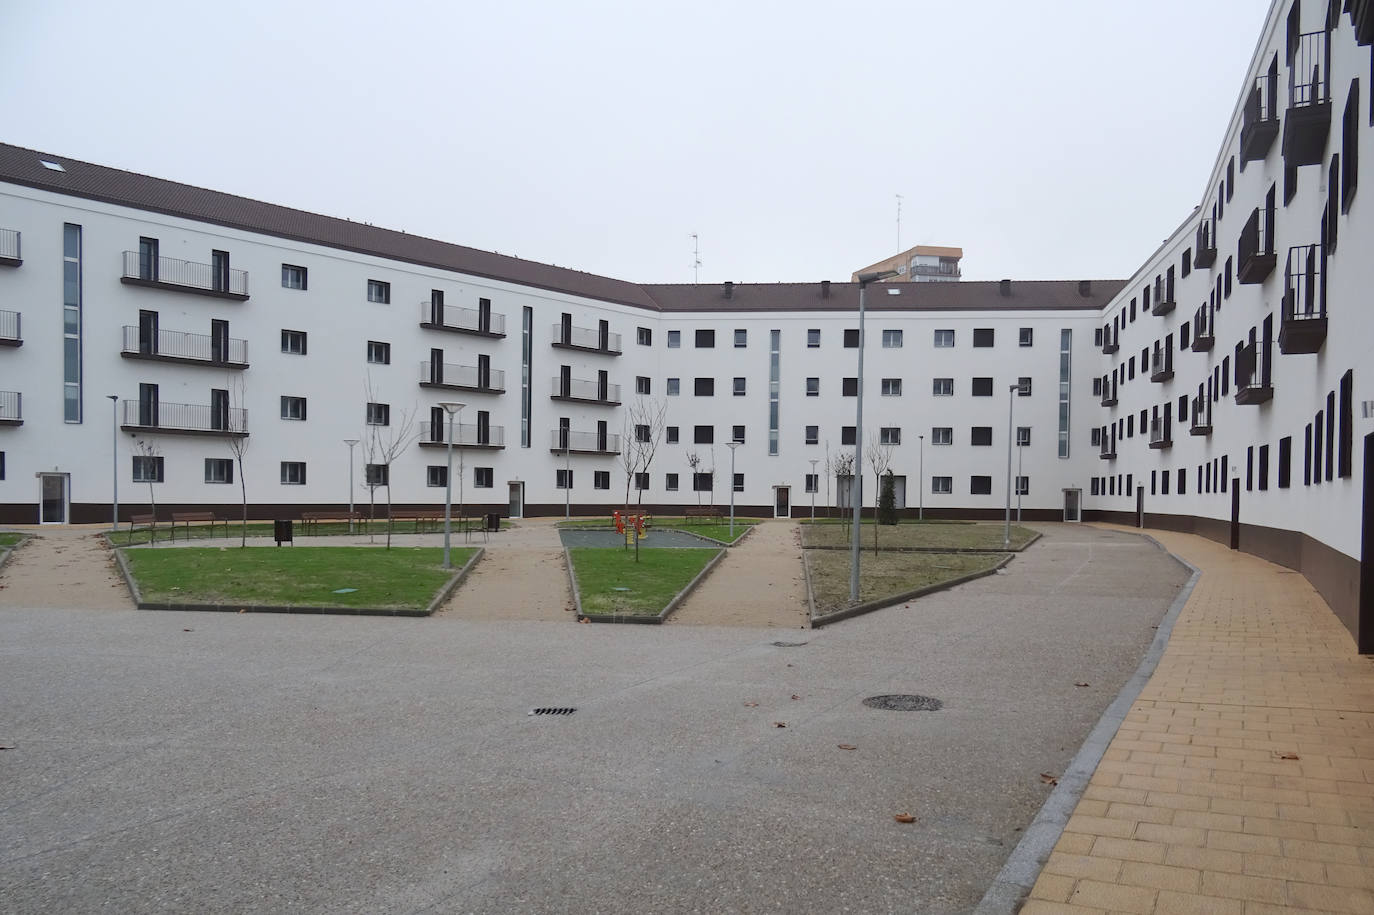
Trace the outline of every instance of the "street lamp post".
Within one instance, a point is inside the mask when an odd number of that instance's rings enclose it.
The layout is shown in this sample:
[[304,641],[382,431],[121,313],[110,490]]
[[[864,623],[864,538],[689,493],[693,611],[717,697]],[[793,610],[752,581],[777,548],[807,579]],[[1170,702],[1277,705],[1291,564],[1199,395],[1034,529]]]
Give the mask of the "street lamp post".
[[924,485],[923,462],[923,455],[924,435],[918,435],[919,443],[918,478],[918,521],[923,521],[923,501]]
[[854,466],[851,481],[851,494],[853,498],[853,510],[851,547],[850,602],[857,603],[859,599],[860,561],[860,530],[862,503],[863,386],[865,338],[864,322],[865,318],[865,290],[868,283],[899,275],[900,270],[885,270],[858,274],[857,279],[859,287],[859,312],[857,386]]
[[354,483],[353,458],[353,449],[359,443],[360,439],[344,439],[344,443],[348,445],[349,449],[349,476],[348,497],[349,505],[348,528],[350,534],[354,533],[354,494],[353,487]]
[[818,459],[811,459],[810,462],[812,468],[811,493],[811,521],[813,525],[815,521],[815,498],[818,487],[818,478],[816,474],[816,467],[818,463]]
[[462,402],[441,402],[440,405],[448,416],[447,445],[447,458],[444,526],[444,551],[443,568],[452,569],[450,545],[451,540],[452,476],[453,433],[455,417],[464,406]]
[[118,423],[117,408],[118,395],[106,395],[112,404],[112,529],[118,530],[118,465],[117,442]]
[[1019,432],[1018,430],[1017,447],[1017,469],[1016,492],[1017,498],[1016,519],[1019,525],[1022,519],[1022,497],[1024,493],[1022,466],[1023,468],[1023,450],[1025,445],[1019,441]]
[[572,486],[572,481],[570,469],[570,438],[571,432],[564,432],[566,437],[563,442],[564,446],[565,466],[565,521],[570,519],[570,494]]
[[1013,421],[1015,396],[1020,389],[1019,384],[1010,385],[1009,402],[1008,436],[1007,457],[1007,471],[1006,504],[1004,530],[1004,549],[1010,549],[1011,492],[1012,488],[1012,449],[1014,433]]
[[735,452],[741,443],[737,441],[732,441],[727,443],[731,456],[730,508],[730,538],[733,543],[734,537],[735,515]]

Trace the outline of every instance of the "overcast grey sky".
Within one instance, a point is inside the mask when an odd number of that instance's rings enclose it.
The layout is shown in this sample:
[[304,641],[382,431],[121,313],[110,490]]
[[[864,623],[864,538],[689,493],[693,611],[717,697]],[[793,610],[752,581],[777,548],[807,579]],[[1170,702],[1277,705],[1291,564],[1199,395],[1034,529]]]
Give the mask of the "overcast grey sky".
[[1251,0],[850,2],[611,2],[198,3],[149,0],[136,5],[58,0],[0,0],[0,140],[58,154],[643,283],[692,281],[692,232],[700,234],[702,282],[847,279],[850,271],[898,251],[895,194],[903,194],[901,242],[963,246],[967,279],[1127,277],[1198,202],[1270,2]]

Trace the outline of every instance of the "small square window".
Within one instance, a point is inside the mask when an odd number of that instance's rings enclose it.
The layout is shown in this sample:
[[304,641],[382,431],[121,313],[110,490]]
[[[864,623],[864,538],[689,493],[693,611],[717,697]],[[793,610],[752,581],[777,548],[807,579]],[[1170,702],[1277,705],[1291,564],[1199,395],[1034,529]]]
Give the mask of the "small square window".
[[844,377],[842,380],[842,396],[847,397],[857,397],[859,389],[857,377]]
[[1018,396],[1026,397],[1031,396],[1032,390],[1032,378],[1029,376],[1020,376],[1018,379]]
[[491,467],[474,467],[474,487],[479,489],[486,488],[493,488],[494,484],[494,469]]
[[805,428],[805,444],[812,445],[818,444],[819,440],[819,425],[807,425]]
[[680,439],[680,430],[678,426],[667,426],[665,429],[665,442],[668,444],[678,444]]
[[887,445],[901,445],[901,431],[900,427],[880,427],[880,444]]
[[648,346],[652,346],[652,329],[645,327],[637,327],[636,340],[638,345]]
[[307,332],[283,329],[281,333],[281,351],[288,354],[305,355],[307,351]]
[[734,348],[743,348],[747,347],[747,329],[734,329]]
[[806,380],[806,396],[818,396],[819,392],[819,377],[808,377]]
[[646,472],[636,472],[634,475],[634,483],[636,491],[644,491],[650,489],[650,475]]
[[282,264],[282,287],[290,289],[303,290],[307,289],[307,268],[300,266]]
[[715,341],[714,330],[710,329],[699,329],[695,331],[695,348],[714,348]]
[[634,424],[634,437],[636,443],[646,443],[650,442],[651,432],[649,424]]
[[901,396],[902,392],[902,378],[883,378],[881,381],[881,396]]
[[667,333],[667,348],[680,348],[681,344],[681,332],[678,330],[669,330]]
[[971,445],[976,446],[991,446],[992,442],[992,427],[976,426],[971,428]]
[[841,432],[841,445],[854,445],[856,442],[856,426],[843,426]]
[[1022,347],[1029,347],[1033,345],[1033,328],[1023,327],[1019,329],[1018,344]]
[[821,339],[821,329],[813,328],[807,330],[807,348],[819,348]]
[[952,427],[933,427],[931,436],[933,445],[942,446],[948,446],[953,444],[953,431]]
[[364,484],[371,487],[385,486],[389,485],[389,464],[382,464],[370,463],[364,465]]
[[951,348],[955,346],[955,331],[951,329],[938,329],[934,331],[934,346],[937,348]]
[[371,364],[390,364],[391,360],[391,346],[388,342],[372,341],[367,341],[367,362]]
[[933,396],[953,396],[953,378],[935,378],[933,381]]
[[882,348],[901,348],[903,345],[903,331],[899,329],[886,329],[882,331]]
[[818,474],[810,473],[806,473],[805,478],[804,489],[805,493],[814,493],[818,492]]
[[368,402],[366,410],[366,424],[373,425],[388,426],[390,417],[389,408],[389,404]]
[[975,475],[970,477],[970,493],[974,495],[991,493],[991,476]]
[[993,393],[993,379],[990,377],[974,377],[971,383],[971,395],[975,397],[990,397]]
[[732,442],[739,443],[745,442],[746,427],[743,425],[732,425]]
[[679,487],[679,475],[676,473],[667,473],[665,476],[665,489],[668,491],[678,491]]
[[695,444],[711,444],[714,440],[714,427],[711,425],[698,425],[694,427],[694,438],[693,440]]
[[714,379],[707,377],[697,377],[694,382],[694,396],[714,396]]
[[649,395],[651,392],[651,379],[647,376],[636,376],[636,394],[641,395]]
[[666,379],[666,396],[678,396],[680,391],[680,379],[671,377]]
[[976,348],[989,348],[994,346],[995,336],[995,332],[993,328],[979,328],[973,330],[973,346]]
[[373,303],[386,304],[390,304],[390,283],[377,280],[368,279],[367,284],[367,300]]
[[426,469],[426,481],[428,487],[447,487],[447,471],[448,469],[446,465],[429,465]]
[[858,328],[849,328],[843,330],[843,346],[846,348],[858,348],[860,337]]
[[[132,482],[152,482],[159,483],[164,482],[164,458],[160,456],[132,455]],[[0,479],[4,478],[1,474]]]
[[744,492],[744,474],[736,472],[733,476],[733,492]]
[[204,463],[205,473],[204,481],[208,483],[233,484],[233,460],[225,458],[206,458]]
[[952,493],[952,477],[946,476],[933,476],[931,479],[931,492],[934,494],[948,494]]
[[594,471],[594,490],[610,490],[610,471]]
[[280,414],[282,419],[304,421],[307,417],[307,411],[306,398],[295,396],[280,396]]
[[304,485],[306,481],[306,466],[305,462],[282,461],[280,465],[280,484],[285,485]]
[[1017,495],[1029,495],[1029,476],[1017,476],[1015,479],[1015,491]]
[[733,377],[733,396],[745,396],[746,392],[746,377]]
[[1017,445],[1023,447],[1031,445],[1031,427],[1027,426],[1021,426],[1017,428]]
[[556,469],[556,481],[555,488],[567,490],[573,488],[573,471],[569,469]]

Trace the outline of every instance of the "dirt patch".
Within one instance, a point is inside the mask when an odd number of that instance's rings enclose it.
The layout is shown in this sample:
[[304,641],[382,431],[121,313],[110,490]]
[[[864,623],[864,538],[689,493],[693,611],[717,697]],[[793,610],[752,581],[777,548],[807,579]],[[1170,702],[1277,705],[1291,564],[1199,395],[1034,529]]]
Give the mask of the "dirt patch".
[[668,620],[670,624],[745,626],[772,628],[807,628],[808,619],[799,525],[789,521],[768,521],[758,525],[739,546],[731,548],[726,556]]
[[554,522],[522,521],[519,528],[495,535],[485,544],[486,554],[448,601],[436,612],[435,617],[474,620],[533,620],[573,622],[575,617],[562,546]]
[[100,535],[84,531],[45,531],[33,536],[15,552],[0,572],[0,606],[39,608],[103,609],[131,609],[133,604],[126,587],[115,568],[112,551]]

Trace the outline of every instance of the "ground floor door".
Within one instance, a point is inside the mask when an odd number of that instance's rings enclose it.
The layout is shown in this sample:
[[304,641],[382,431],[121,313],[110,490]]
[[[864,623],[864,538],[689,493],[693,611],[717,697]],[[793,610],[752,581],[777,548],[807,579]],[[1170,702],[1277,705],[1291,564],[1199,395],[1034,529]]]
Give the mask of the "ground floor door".
[[1081,489],[1063,489],[1064,497],[1063,522],[1081,522]]
[[898,510],[906,509],[906,479],[905,475],[888,474],[892,478],[894,498],[894,507]]
[[40,524],[61,524],[67,522],[68,510],[68,474],[40,474]]
[[509,495],[509,517],[513,519],[523,518],[524,492],[524,483],[520,481],[513,481],[508,483]]
[[1374,433],[1369,433],[1364,438],[1363,475],[1362,550],[1361,554],[1359,603],[1357,621],[1357,649],[1363,654],[1374,654]]
[[790,517],[790,487],[786,486],[778,486],[774,488],[775,494],[775,518],[786,518]]

